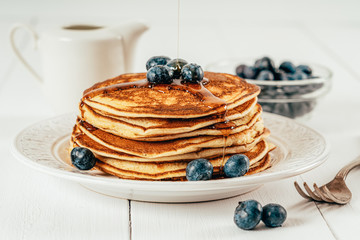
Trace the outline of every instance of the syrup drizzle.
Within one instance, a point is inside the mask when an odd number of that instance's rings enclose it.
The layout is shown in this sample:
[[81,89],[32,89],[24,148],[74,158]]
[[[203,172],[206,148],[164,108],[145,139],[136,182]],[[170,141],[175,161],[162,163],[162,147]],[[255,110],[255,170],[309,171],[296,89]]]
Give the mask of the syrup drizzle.
[[179,54],[180,38],[180,0],[178,0],[178,11],[177,15],[178,13],[177,18],[178,16],[177,21],[177,59],[179,58]]
[[151,88],[153,86],[146,80],[148,79],[141,79],[141,80],[130,82],[121,83],[115,84],[108,86],[103,87],[92,90],[83,95],[82,100],[83,101],[86,99],[92,98],[98,95],[103,95],[101,94],[107,95],[105,94],[117,91],[124,90],[132,88],[143,88],[147,87]]
[[105,95],[109,94],[113,92],[120,91],[133,88],[150,88],[156,91],[164,93],[173,90],[184,91],[191,94],[206,104],[208,108],[214,109],[219,114],[227,111],[226,102],[212,94],[204,85],[209,83],[208,79],[204,78],[202,82],[198,83],[192,83],[186,82],[181,79],[174,79],[171,84],[157,84],[155,85],[148,82],[147,79],[142,79],[137,81],[122,83],[114,84],[109,86],[98,88],[88,92],[83,96],[82,101],[87,99],[92,98],[98,95]]

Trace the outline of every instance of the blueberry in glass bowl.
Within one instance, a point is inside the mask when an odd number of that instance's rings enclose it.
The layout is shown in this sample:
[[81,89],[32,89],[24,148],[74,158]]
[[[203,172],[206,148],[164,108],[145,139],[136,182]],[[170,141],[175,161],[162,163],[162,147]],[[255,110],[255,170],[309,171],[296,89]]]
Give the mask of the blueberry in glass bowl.
[[265,112],[269,112],[295,119],[304,120],[309,119],[311,113],[317,105],[319,99],[328,93],[331,88],[331,84],[332,72],[327,68],[318,64],[284,59],[279,61],[266,57],[254,59],[236,59],[224,60],[209,64],[205,68],[206,71],[221,72],[233,74],[245,79],[250,83],[258,85],[262,90],[258,97],[258,101]]

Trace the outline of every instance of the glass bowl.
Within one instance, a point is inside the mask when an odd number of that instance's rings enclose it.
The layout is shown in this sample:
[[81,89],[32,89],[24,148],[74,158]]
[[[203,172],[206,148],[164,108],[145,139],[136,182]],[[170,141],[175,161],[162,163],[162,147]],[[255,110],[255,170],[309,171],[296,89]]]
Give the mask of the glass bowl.
[[[327,68],[318,64],[308,62],[292,61],[296,65],[304,64],[312,68],[314,78],[299,80],[279,80],[277,81],[246,79],[247,82],[258,85],[261,89],[261,92],[258,97],[258,101],[262,107],[264,111],[282,115],[294,119],[309,119],[311,113],[315,108],[319,99],[325,95],[330,91],[332,83],[332,72]],[[239,59],[230,59],[228,60],[223,60],[209,64],[205,66],[205,71],[229,73],[235,75],[236,75],[236,67],[241,64],[245,64],[252,67],[256,59],[247,59],[243,60]],[[282,61],[276,61],[276,58],[274,61],[277,68]]]

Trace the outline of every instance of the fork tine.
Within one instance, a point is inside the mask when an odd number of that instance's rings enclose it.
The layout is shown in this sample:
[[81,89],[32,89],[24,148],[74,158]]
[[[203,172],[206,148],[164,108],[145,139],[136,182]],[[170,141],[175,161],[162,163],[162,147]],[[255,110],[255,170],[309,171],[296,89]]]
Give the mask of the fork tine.
[[298,183],[297,183],[295,180],[294,185],[298,193],[304,198],[310,200],[312,200],[312,198],[305,193],[300,187]]
[[327,197],[328,197],[334,202],[340,204],[345,204],[349,202],[347,201],[345,201],[341,199],[336,198],[325,185],[324,187],[320,188],[323,190]]
[[307,184],[308,183],[304,182],[304,187],[307,192],[310,196],[312,198],[317,201],[323,201],[322,199],[313,192],[311,190]]
[[318,194],[323,200],[324,201],[331,203],[335,202],[324,193],[326,192],[321,191],[323,190],[319,188],[316,184],[315,182],[313,186],[314,187],[316,194]]

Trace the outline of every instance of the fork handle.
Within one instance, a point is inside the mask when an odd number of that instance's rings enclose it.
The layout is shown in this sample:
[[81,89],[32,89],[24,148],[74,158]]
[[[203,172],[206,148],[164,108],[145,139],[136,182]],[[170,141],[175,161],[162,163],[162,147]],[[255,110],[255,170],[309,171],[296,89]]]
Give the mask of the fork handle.
[[354,168],[358,166],[360,166],[360,156],[357,157],[357,158],[348,164],[343,167],[337,174],[336,177],[339,177],[345,179],[349,172]]

